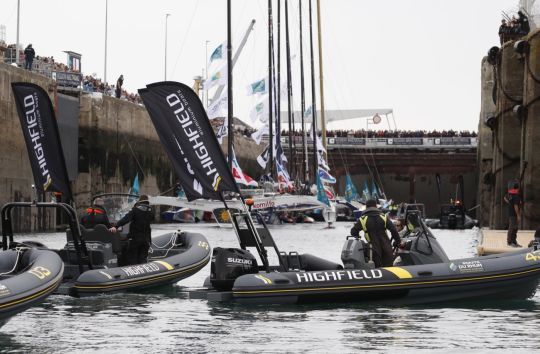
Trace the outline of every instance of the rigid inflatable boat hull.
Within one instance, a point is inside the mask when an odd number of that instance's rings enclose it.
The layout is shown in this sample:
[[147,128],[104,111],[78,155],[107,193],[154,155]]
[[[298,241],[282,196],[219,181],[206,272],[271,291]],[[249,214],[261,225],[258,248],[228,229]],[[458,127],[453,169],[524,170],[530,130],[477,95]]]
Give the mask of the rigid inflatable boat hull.
[[[29,249],[24,251],[24,253],[19,261],[25,271],[6,277],[0,276],[0,326],[4,325],[11,317],[43,301],[46,297],[54,292],[61,282],[64,269],[64,264],[58,255],[54,252],[49,250],[35,249]],[[14,261],[17,252],[14,250],[0,251],[0,257],[9,261],[10,257]]]
[[489,257],[454,260],[448,263],[358,270],[349,269],[311,272],[283,272],[251,274],[241,276],[235,281],[233,289],[233,300],[243,303],[299,303],[322,302],[368,302],[400,304],[429,303],[447,301],[473,300],[478,298],[494,300],[505,299],[526,299],[534,295],[540,279],[540,251],[527,250],[497,257]]
[[[70,295],[82,297],[105,293],[121,292],[162,286],[175,283],[194,274],[204,267],[209,262],[211,255],[211,249],[206,239],[203,235],[195,233],[182,233],[184,245],[182,249],[173,249],[161,257],[156,249],[150,256],[150,261],[144,264],[89,270],[80,275],[75,282],[71,284]],[[172,234],[166,234],[153,239],[154,244],[170,238]],[[152,258],[152,254],[157,255]]]

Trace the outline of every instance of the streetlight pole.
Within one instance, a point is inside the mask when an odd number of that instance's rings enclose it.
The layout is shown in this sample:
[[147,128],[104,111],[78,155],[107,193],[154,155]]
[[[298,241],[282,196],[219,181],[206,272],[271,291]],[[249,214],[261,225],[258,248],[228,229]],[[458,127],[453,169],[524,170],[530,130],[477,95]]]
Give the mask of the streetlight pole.
[[108,27],[108,0],[106,0],[106,4],[105,21],[105,41],[104,60],[104,84],[107,85],[107,47]]
[[[209,60],[208,55],[208,45],[210,41],[206,40],[205,43],[205,73],[204,77],[205,83],[206,84],[208,77],[208,64]],[[208,109],[208,92],[205,90],[203,90],[203,94],[205,95],[205,101],[206,107],[204,108]]]
[[168,25],[168,17],[171,15],[167,13],[165,16],[165,45],[164,64],[164,81],[168,80],[167,79],[167,43]]
[[19,28],[20,20],[20,0],[18,0],[17,3],[17,25],[16,44],[16,64],[19,65],[20,56],[19,49],[19,32],[20,26]]

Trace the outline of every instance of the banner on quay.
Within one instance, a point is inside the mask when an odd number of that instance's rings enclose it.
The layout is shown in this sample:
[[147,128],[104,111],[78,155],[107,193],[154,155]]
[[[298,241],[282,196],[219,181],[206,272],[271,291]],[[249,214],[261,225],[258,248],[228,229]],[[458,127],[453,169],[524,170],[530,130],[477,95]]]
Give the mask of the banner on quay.
[[72,195],[56,119],[52,104],[48,95],[41,87],[31,83],[21,82],[15,82],[11,84],[26,145],[36,188],[39,192],[61,192],[64,200],[71,201]]

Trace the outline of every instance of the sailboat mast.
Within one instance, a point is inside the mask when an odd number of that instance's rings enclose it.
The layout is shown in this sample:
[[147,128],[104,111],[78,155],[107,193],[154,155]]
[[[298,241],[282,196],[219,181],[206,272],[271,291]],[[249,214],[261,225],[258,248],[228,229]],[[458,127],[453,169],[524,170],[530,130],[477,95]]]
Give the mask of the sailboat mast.
[[313,182],[311,183],[316,183],[318,171],[317,146],[316,148],[317,131],[316,127],[317,119],[316,99],[315,76],[313,42],[312,15],[312,0],[309,0],[309,18],[310,40],[310,51],[311,73],[312,115],[312,128],[313,150]]
[[285,16],[286,38],[286,53],[287,75],[287,86],[288,108],[288,117],[289,139],[289,170],[291,176],[295,175],[293,171],[294,166],[293,159],[293,135],[292,112],[292,96],[291,73],[290,51],[289,32],[288,5],[288,0],[285,0]]
[[318,40],[319,48],[318,46],[319,56],[319,68],[320,90],[321,124],[323,147],[327,150],[326,126],[325,115],[324,103],[323,76],[323,69],[322,46],[321,22],[320,5],[320,0],[317,0],[317,7],[318,29]]
[[228,144],[228,157],[229,169],[232,170],[233,144],[234,133],[233,116],[233,86],[232,65],[231,24],[231,0],[227,0],[227,66],[228,78],[227,82],[228,104]]
[[303,63],[303,39],[302,34],[303,30],[302,23],[302,0],[299,0],[299,23],[300,57],[300,67],[301,89],[301,114],[302,136],[302,148],[303,156],[302,154],[303,179],[304,183],[309,178],[308,173],[307,148],[307,143],[304,118],[305,106],[304,68]]
[[268,107],[269,115],[269,163],[270,175],[272,175],[274,158],[273,149],[273,111],[272,106],[273,102],[272,98],[273,94],[272,80],[273,82],[272,71],[272,49],[273,35],[272,12],[272,0],[268,0],[268,81],[269,109]]
[[[280,76],[281,70],[281,0],[277,0],[277,61],[277,72],[275,76],[277,76],[276,99],[276,130],[281,134],[281,74]],[[274,48],[273,43],[272,44],[272,48]]]

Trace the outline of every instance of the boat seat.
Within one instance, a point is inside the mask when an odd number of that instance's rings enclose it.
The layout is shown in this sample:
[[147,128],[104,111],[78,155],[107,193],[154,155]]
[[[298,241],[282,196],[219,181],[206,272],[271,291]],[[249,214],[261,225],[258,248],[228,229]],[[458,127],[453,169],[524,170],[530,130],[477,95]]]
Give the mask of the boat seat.
[[303,270],[301,261],[300,256],[298,252],[292,251],[287,255],[288,262],[287,262],[289,270],[293,271],[298,270]]
[[[111,243],[113,252],[119,255],[122,251],[122,242],[120,233],[113,233],[109,232],[106,226],[101,224],[97,224],[93,229],[89,229],[85,228],[81,225],[80,227],[82,236],[85,242],[90,242]],[[67,242],[73,241],[72,234],[70,228],[67,231]]]
[[[75,250],[61,249],[57,251],[57,252],[61,258],[64,263],[69,264],[78,264],[78,261]],[[103,253],[99,251],[89,250],[88,249],[88,253],[92,264],[96,266],[103,265],[105,261]]]

